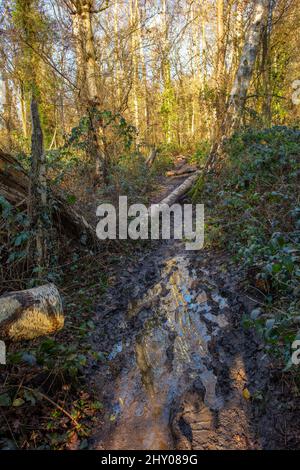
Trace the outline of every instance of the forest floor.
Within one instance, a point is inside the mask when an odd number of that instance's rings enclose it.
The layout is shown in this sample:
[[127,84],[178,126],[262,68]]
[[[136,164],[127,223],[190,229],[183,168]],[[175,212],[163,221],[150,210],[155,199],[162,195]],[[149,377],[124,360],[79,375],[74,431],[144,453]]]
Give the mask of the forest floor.
[[[90,366],[86,381],[104,407],[93,426],[89,447],[99,449],[263,449],[294,448],[300,444],[294,399],[281,371],[265,352],[263,342],[253,331],[245,330],[242,324],[242,316],[259,306],[259,301],[246,293],[240,285],[244,275],[226,253],[204,250],[196,252],[186,251],[183,241],[151,242],[133,256],[123,258],[114,271],[108,291],[97,308],[92,344],[96,353],[100,349],[106,360]],[[166,179],[160,192],[155,198],[155,203],[180,182]]]

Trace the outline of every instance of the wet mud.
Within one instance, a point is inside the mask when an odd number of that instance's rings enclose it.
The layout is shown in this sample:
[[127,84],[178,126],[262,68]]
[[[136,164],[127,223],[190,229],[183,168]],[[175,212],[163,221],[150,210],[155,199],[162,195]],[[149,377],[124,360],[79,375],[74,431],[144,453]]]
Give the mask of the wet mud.
[[101,364],[94,365],[91,371],[91,386],[97,390],[105,411],[92,439],[92,447],[100,449],[187,449],[257,449],[274,447],[271,417],[264,420],[264,427],[260,424],[264,411],[257,408],[254,397],[259,394],[263,395],[269,380],[268,358],[259,339],[242,327],[241,321],[245,308],[238,290],[239,272],[235,270],[232,276],[230,263],[225,255],[212,255],[206,251],[192,252],[186,251],[183,243],[176,241],[158,243],[145,255],[127,264],[116,274],[115,282],[107,294],[102,305],[98,305],[96,333],[93,338],[93,347],[106,357]]

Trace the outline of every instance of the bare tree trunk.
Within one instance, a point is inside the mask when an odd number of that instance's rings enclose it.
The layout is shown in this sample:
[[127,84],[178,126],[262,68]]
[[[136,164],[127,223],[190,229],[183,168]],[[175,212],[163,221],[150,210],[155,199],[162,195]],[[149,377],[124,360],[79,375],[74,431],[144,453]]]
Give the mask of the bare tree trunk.
[[[106,151],[104,130],[101,126],[101,123],[95,113],[99,110],[100,100],[97,75],[95,44],[92,21],[95,10],[94,0],[80,0],[72,2],[74,8],[70,10],[73,17],[73,32],[76,41],[77,71],[77,80],[80,84],[82,98],[90,120],[88,154],[95,165],[94,170],[95,181],[98,181],[100,177],[100,171],[102,168],[102,175],[105,183],[107,183],[108,171],[108,155]],[[102,143],[102,149],[100,145],[100,140]]]
[[[225,70],[225,62],[226,46],[227,36],[224,32],[225,26],[225,19],[224,0],[217,0],[216,8],[217,10],[217,22],[216,27],[217,47],[215,63],[215,87],[216,91],[215,106],[215,124],[212,128],[212,140],[215,141],[219,136],[226,105],[226,93]],[[227,14],[229,7],[228,5]]]
[[146,164],[148,168],[151,168],[156,158],[158,152],[156,147],[152,147],[150,151],[149,155],[146,161]]
[[275,0],[269,0],[268,13],[268,19],[265,26],[264,31],[263,37],[262,58],[262,65],[261,63],[264,94],[263,101],[262,111],[263,111],[264,124],[270,127],[272,120],[272,111],[271,107],[272,103],[271,84],[271,68],[270,45],[270,38],[272,27],[272,21],[273,11],[275,4]]
[[21,116],[23,135],[26,140],[28,136],[27,123],[27,115],[26,98],[23,81],[20,84],[20,104]]
[[96,66],[96,57],[94,40],[94,36],[92,24],[92,14],[93,2],[88,1],[84,1],[82,7],[82,15],[81,19],[83,23],[84,34],[85,38],[85,60],[86,80],[88,93],[88,97],[91,103],[99,103],[99,96],[97,83]]
[[80,101],[84,102],[87,100],[85,83],[86,81],[84,62],[84,57],[85,55],[84,50],[83,35],[81,17],[80,12],[75,11],[72,15],[72,28],[74,40],[75,53],[76,65],[76,82],[79,93]]
[[218,84],[219,89],[220,87],[220,82],[222,78],[224,70],[224,47],[223,43],[224,39],[224,0],[217,0],[217,69],[216,73]]
[[243,45],[243,41],[245,25],[244,23],[243,16],[244,5],[242,0],[237,0],[236,11],[234,26],[235,32],[234,40],[233,63],[234,67],[238,67],[238,62]]
[[30,246],[30,255],[33,254],[38,273],[41,274],[41,271],[46,267],[47,261],[47,239],[45,222],[46,218],[47,204],[47,191],[46,176],[45,157],[43,145],[43,137],[38,108],[38,103],[33,95],[31,102],[32,135],[31,154],[31,169],[30,182],[29,213],[31,230],[35,233],[35,246]]
[[165,117],[164,121],[165,132],[165,136],[167,143],[170,143],[172,139],[172,117],[171,115],[173,111],[172,94],[173,92],[171,78],[171,71],[169,55],[169,30],[167,12],[167,4],[166,0],[162,0],[163,26],[163,33],[162,56],[162,76],[164,84],[164,97],[163,97],[165,112],[164,110]]
[[96,71],[96,58],[92,20],[92,10],[94,2],[87,1],[83,1],[81,16],[84,36],[82,39],[85,46],[84,64],[88,99],[88,108],[90,119],[90,128],[89,132],[90,136],[90,153],[95,162],[95,181],[99,181],[101,170],[101,161],[102,163],[102,175],[105,182],[107,182],[107,162],[106,157],[103,151],[100,147],[98,135],[99,130],[103,134],[103,130],[100,130],[100,123],[95,115],[100,103],[99,96]]
[[214,142],[206,165],[206,169],[210,169],[218,158],[223,155],[224,141],[239,127],[243,113],[247,94],[253,73],[257,55],[262,38],[263,28],[266,22],[268,9],[268,0],[255,0],[253,15],[246,37],[239,64],[228,102],[227,109],[221,128],[221,137],[220,141]]
[[195,7],[193,3],[191,5],[190,19],[191,21],[191,59],[191,68],[192,74],[191,81],[192,79],[191,88],[191,116],[190,131],[190,135],[192,139],[194,138],[197,124],[197,113],[198,109],[197,102],[198,104],[199,86],[198,88],[200,69],[201,68],[200,61],[200,55],[199,32],[199,28],[195,21],[196,16]]
[[137,29],[138,42],[139,46],[139,56],[141,65],[142,73],[143,92],[144,96],[144,115],[146,127],[145,130],[145,138],[147,139],[148,135],[148,131],[150,123],[149,120],[149,102],[148,91],[147,74],[147,70],[143,42],[143,28],[141,22],[141,17],[142,13],[141,13],[139,4],[138,0],[135,0],[136,2]]
[[203,84],[205,84],[207,79],[207,49],[206,30],[206,24],[205,19],[202,15],[201,22],[201,36],[202,56],[202,72]]
[[201,15],[201,74],[200,96],[201,100],[201,110],[202,108],[201,116],[204,121],[204,125],[205,129],[204,135],[205,139],[208,136],[212,137],[211,133],[212,131],[211,118],[211,114],[208,110],[208,108],[205,93],[207,81],[207,48],[206,25],[206,21],[204,16],[204,12],[202,10]]
[[229,131],[229,129],[233,130],[238,127],[240,122],[242,113],[244,109],[245,102],[248,90],[253,73],[256,59],[259,47],[262,37],[263,28],[266,23],[268,8],[268,0],[256,0],[254,8],[253,17],[248,31],[245,38],[245,42],[241,56],[239,65],[230,95],[230,97],[227,112],[230,118],[230,126],[227,126]]
[[116,107],[119,111],[119,107],[121,106],[121,93],[120,82],[121,78],[119,58],[118,52],[119,50],[119,17],[118,4],[119,3],[115,2],[114,9],[114,83],[115,95],[117,99],[117,105]]
[[12,94],[8,78],[6,73],[3,73],[3,78],[5,89],[5,98],[3,106],[3,115],[4,121],[7,137],[7,144],[10,151],[12,148],[12,140],[11,135],[13,128],[12,107]]
[[139,68],[139,47],[136,30],[138,26],[137,23],[137,6],[135,0],[130,0],[130,25],[132,30],[131,43],[132,68],[132,93],[133,97],[134,119],[134,123],[138,132],[139,128],[139,111],[138,88],[139,90],[138,82],[139,78],[138,74]]

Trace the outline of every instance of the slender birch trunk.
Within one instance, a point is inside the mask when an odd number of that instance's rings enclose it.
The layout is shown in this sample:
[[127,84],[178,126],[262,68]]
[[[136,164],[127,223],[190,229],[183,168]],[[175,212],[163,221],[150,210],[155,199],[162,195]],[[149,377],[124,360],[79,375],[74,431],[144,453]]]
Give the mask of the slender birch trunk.
[[253,74],[255,63],[262,37],[263,28],[266,23],[268,10],[268,0],[255,0],[253,15],[249,28],[246,35],[244,44],[235,78],[230,95],[227,107],[227,111],[221,127],[221,138],[218,142],[214,142],[206,165],[209,170],[212,167],[218,158],[222,156],[224,147],[225,140],[239,127],[243,113],[247,94]]
[[137,15],[136,4],[135,0],[130,0],[130,24],[132,32],[131,35],[131,46],[132,68],[132,93],[133,99],[134,121],[134,125],[138,131],[140,126],[139,117],[139,102],[138,98],[139,82],[138,84],[139,78],[139,48],[136,31],[138,27],[137,22]]
[[12,146],[12,140],[11,135],[13,128],[12,105],[13,105],[12,92],[7,75],[6,73],[3,73],[3,81],[5,89],[5,98],[3,106],[3,115],[4,121],[7,137],[7,144],[9,149],[11,150]]
[[245,38],[245,41],[240,60],[239,65],[230,95],[227,112],[229,118],[229,126],[227,123],[227,132],[233,130],[239,126],[252,76],[253,74],[255,63],[262,37],[263,29],[266,23],[268,10],[268,0],[256,0],[255,2],[253,16],[250,26]]
[[270,39],[272,28],[272,21],[273,11],[275,4],[275,0],[269,0],[268,11],[268,19],[264,29],[263,39],[262,56],[262,62],[261,66],[262,70],[263,86],[264,95],[263,100],[263,104],[262,108],[264,124],[270,127],[272,120],[272,110],[271,69],[270,43]]

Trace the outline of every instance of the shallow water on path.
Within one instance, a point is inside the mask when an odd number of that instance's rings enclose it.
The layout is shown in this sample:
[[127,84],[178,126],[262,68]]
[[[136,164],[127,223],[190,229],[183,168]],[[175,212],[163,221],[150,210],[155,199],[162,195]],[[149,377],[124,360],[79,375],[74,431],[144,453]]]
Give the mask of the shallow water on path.
[[[243,362],[238,353],[239,346],[224,359],[216,358],[216,348],[223,357],[222,341],[229,327],[230,311],[227,298],[221,295],[216,282],[208,269],[201,266],[201,261],[189,254],[178,244],[155,253],[148,265],[144,262],[131,273],[127,283],[122,278],[109,299],[115,306],[112,313],[105,313],[108,320],[99,340],[107,350],[108,365],[105,372],[107,379],[101,382],[109,408],[107,422],[97,437],[96,447],[108,449],[171,449],[189,446],[196,448],[209,448],[213,446],[223,448],[248,447],[246,407],[242,404],[239,411],[235,413],[236,399],[234,392],[234,403],[228,412],[227,399],[218,383],[218,373],[222,360],[230,377],[231,389],[237,389],[238,399],[242,401],[242,391],[246,379]],[[241,426],[243,436],[234,438],[236,442],[228,445],[216,436],[216,418],[221,419],[222,415],[226,428],[231,427],[231,434],[238,435]],[[236,431],[230,420],[236,421],[237,415],[241,423]],[[180,444],[182,434],[184,444]]]

